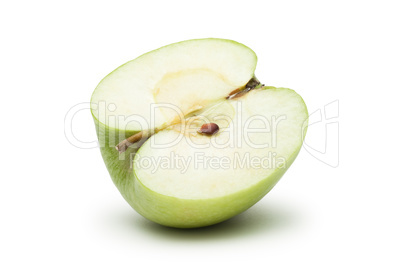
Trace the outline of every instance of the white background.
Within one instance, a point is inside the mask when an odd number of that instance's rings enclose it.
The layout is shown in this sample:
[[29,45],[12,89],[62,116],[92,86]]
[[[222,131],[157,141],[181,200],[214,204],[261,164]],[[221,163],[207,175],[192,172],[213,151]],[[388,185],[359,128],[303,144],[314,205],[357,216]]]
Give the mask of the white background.
[[[160,1],[3,1],[0,5],[1,168],[0,173],[0,267],[148,267],[152,266],[185,267],[251,267],[256,265],[270,267],[402,267],[402,202],[401,161],[402,21],[400,1],[197,1]],[[110,179],[98,149],[79,149],[69,143],[64,134],[64,118],[69,109],[76,104],[89,102],[92,91],[103,77],[123,63],[153,49],[178,41],[206,37],[229,38],[245,44],[254,50],[259,58],[256,74],[266,85],[288,87],[296,90],[304,99],[311,113],[334,101],[339,101],[339,114],[327,132],[327,153],[313,156],[304,147],[295,163],[279,183],[263,200],[246,212],[222,224],[198,230],[180,230],[161,227],[146,220],[133,211],[120,195]],[[89,142],[96,140],[95,131],[89,110],[85,110],[74,116],[73,131],[78,139]],[[311,147],[323,151],[326,135],[325,122],[310,126],[306,142]],[[337,141],[339,137],[339,164],[332,167],[317,159],[321,157],[334,164],[338,160]]]

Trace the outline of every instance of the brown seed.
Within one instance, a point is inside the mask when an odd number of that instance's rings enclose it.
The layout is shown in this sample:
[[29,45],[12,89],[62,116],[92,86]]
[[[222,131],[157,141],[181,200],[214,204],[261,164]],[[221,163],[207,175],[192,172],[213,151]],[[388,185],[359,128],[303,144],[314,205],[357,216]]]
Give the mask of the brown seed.
[[219,130],[219,126],[217,124],[213,123],[206,123],[205,125],[204,123],[198,131],[199,133],[207,135],[212,135],[218,132]]
[[229,99],[234,95],[238,93],[242,90],[242,88],[238,88],[230,92],[228,96],[227,95],[226,99]]

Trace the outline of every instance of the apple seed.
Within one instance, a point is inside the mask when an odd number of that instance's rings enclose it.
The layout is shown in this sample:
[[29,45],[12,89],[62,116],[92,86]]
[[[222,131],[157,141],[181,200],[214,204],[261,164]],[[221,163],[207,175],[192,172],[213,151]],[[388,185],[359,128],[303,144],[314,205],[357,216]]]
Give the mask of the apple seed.
[[217,124],[213,123],[206,123],[205,125],[204,123],[198,131],[198,133],[208,135],[212,135],[218,132],[219,130],[219,126]]

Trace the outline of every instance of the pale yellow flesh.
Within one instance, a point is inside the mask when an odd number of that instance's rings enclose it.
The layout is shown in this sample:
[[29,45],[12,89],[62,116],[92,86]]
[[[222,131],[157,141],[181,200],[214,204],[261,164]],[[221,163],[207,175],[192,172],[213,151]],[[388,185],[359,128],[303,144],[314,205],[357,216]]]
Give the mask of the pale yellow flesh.
[[95,90],[91,102],[92,113],[101,123],[117,129],[132,131],[159,128],[174,121],[192,111],[203,108],[211,102],[224,98],[228,93],[237,88],[244,86],[253,76],[256,63],[256,57],[253,51],[243,45],[232,41],[219,39],[204,39],[200,40],[191,40],[167,46],[146,54],[121,66],[102,80]]
[[[221,122],[222,126],[217,135],[209,136],[198,134],[196,131],[200,123],[187,124],[186,130],[180,132],[180,128],[171,127],[153,136],[142,146],[135,159],[134,164],[135,174],[144,186],[157,193],[182,199],[205,199],[221,197],[246,189],[266,178],[277,168],[287,168],[287,161],[301,145],[304,136],[303,132],[303,125],[307,118],[307,112],[303,101],[294,91],[287,89],[274,89],[259,89],[251,91],[242,97],[234,100],[224,101],[225,105],[217,105],[214,113],[219,120],[219,114],[232,119],[229,125]],[[243,166],[244,160],[248,163]]]

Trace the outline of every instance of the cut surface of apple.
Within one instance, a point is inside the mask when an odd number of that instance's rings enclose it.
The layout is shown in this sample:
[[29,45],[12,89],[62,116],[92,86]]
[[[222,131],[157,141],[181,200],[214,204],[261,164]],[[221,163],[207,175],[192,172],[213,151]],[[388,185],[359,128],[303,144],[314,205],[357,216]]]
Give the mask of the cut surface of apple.
[[[308,115],[306,106],[301,97],[292,90],[284,88],[266,87],[260,84],[254,76],[256,56],[250,49],[234,41],[218,39],[202,39],[181,42],[150,52],[120,67],[103,79],[96,89],[91,100],[91,109],[97,130],[102,156],[114,183],[128,203],[138,212],[149,220],[167,226],[183,228],[190,228],[206,226],[221,222],[242,212],[253,205],[271,190],[295,159],[302,145],[306,131]],[[214,126],[213,132],[199,130],[210,126]],[[127,142],[124,148],[115,146]]]
[[[228,117],[231,121],[228,125],[221,124],[221,118],[215,119],[203,118],[196,122],[189,122],[183,129],[174,127],[166,129],[154,135],[142,146],[134,160],[134,168],[136,176],[147,188],[161,194],[184,199],[200,199],[215,198],[235,193],[251,186],[268,177],[278,168],[285,168],[286,160],[290,158],[301,145],[302,135],[302,126],[307,116],[304,104],[300,97],[291,89],[255,89],[239,99],[225,101],[233,110],[232,118]],[[201,135],[196,132],[204,122],[217,122],[220,130],[216,135],[210,136]],[[216,116],[226,117],[228,108],[222,105],[217,107]],[[250,162],[252,158],[254,162],[253,166]]]
[[[136,59],[121,66],[104,78],[93,93],[92,100],[92,109],[97,109],[96,105],[103,100],[108,107],[111,103],[114,109],[106,109],[104,114],[97,119],[102,123],[107,125],[116,124],[115,128],[137,131],[142,131],[148,124],[150,128],[157,128],[168,122],[174,121],[179,113],[186,114],[194,110],[200,109],[214,101],[224,97],[230,92],[245,85],[253,76],[257,60],[255,53],[247,47],[234,41],[218,39],[201,39],[187,41],[169,45],[145,54]],[[117,116],[123,117],[127,119],[109,123],[108,118]],[[156,103],[169,105],[152,107]],[[173,107],[180,107],[179,111]],[[140,123],[138,117],[143,119]]]

